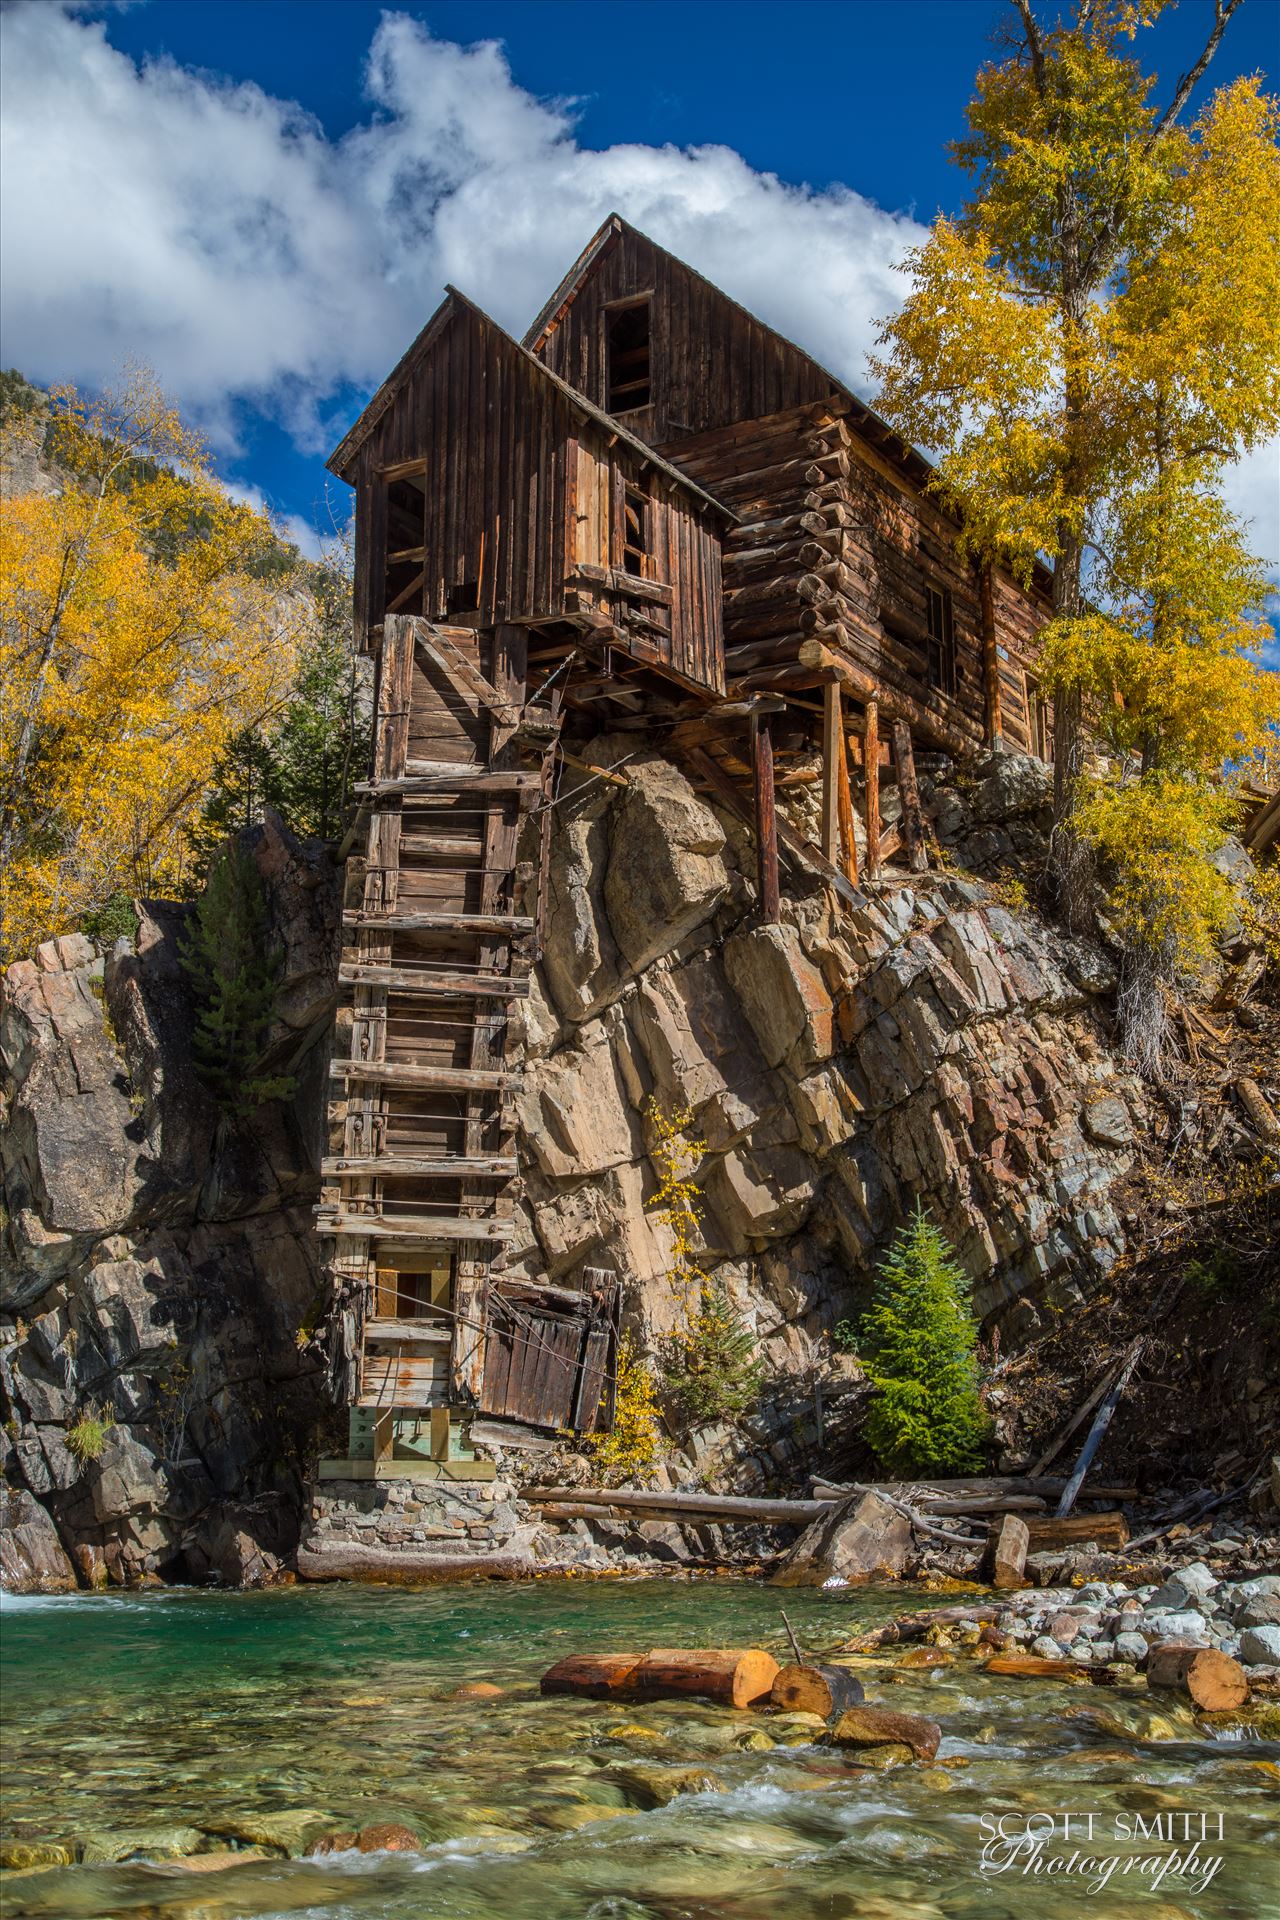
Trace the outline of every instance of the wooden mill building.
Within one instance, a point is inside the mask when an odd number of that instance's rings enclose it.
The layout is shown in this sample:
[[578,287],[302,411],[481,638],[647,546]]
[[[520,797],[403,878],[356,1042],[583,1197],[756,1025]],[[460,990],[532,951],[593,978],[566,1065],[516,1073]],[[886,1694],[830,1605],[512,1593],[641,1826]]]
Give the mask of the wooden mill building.
[[[777,917],[780,862],[798,862],[845,895],[928,860],[915,757],[1001,744],[1046,755],[1049,723],[1028,661],[1049,594],[957,558],[957,525],[926,493],[929,465],[814,360],[615,215],[604,224],[519,343],[454,288],[332,456],[330,469],[356,489],[356,617],[360,642],[376,659],[375,759],[365,786],[366,858],[352,866],[321,1233],[332,1236],[353,1455],[374,1472],[413,1452],[447,1475],[488,1471],[468,1448],[487,1420],[546,1431],[608,1422],[620,1289],[616,1275],[588,1270],[580,1287],[554,1287],[503,1273],[513,1229],[515,1071],[506,1063],[506,1018],[537,957],[554,779],[601,727],[634,731],[681,762],[695,783],[751,821],[758,851],[759,912]],[[792,778],[812,778],[820,754],[822,843],[807,842],[775,799]],[[887,832],[879,814],[882,781],[898,787],[897,821]]]

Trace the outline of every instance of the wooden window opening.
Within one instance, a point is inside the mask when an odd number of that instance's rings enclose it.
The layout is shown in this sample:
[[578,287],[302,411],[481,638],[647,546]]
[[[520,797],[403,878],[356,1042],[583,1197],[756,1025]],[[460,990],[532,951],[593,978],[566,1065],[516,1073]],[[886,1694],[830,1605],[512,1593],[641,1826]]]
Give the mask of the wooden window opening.
[[647,574],[651,549],[651,499],[643,489],[628,483],[624,487],[622,526],[622,568],[624,572],[642,577]]
[[383,522],[383,613],[422,614],[425,573],[425,469],[417,473],[398,473],[381,481],[385,491]]
[[611,413],[621,413],[648,407],[651,402],[651,301],[647,297],[606,310],[607,384],[606,408]]
[[1053,758],[1051,719],[1049,707],[1037,679],[1029,673],[1024,673],[1026,696],[1027,728],[1030,750],[1037,757],[1048,764]]
[[926,590],[928,632],[928,685],[953,698],[957,694],[957,666],[952,595],[950,590],[927,585]]

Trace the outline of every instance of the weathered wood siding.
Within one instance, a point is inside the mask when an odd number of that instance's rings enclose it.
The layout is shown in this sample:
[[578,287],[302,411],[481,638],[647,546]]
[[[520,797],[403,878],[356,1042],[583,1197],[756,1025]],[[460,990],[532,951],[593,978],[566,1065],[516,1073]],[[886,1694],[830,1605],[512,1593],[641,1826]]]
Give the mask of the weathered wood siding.
[[[623,582],[623,499],[627,485],[642,490],[650,505],[642,579],[671,590],[661,607],[645,612],[643,646],[655,662],[713,690],[723,686],[718,532],[703,508],[629,446],[592,421],[501,331],[461,304],[438,331],[361,447],[356,470],[356,620],[361,633],[379,624],[398,590],[409,593],[394,610],[440,620],[461,619],[485,629],[509,622],[544,621],[591,610],[628,619],[633,611]],[[388,587],[388,554],[413,555],[401,562]]]
[[830,378],[815,363],[711,284],[644,236],[625,228],[613,235],[582,286],[536,350],[550,368],[599,407],[608,408],[606,314],[610,306],[648,293],[651,297],[651,405],[620,415],[633,432],[656,445],[674,442],[683,435],[776,413],[804,402],[824,399],[834,391]]

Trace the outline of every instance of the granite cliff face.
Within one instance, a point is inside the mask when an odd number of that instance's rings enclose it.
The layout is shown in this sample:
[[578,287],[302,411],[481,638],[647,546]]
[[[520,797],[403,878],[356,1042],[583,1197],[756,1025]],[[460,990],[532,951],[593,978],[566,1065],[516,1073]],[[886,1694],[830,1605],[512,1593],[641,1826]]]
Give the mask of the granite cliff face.
[[[524,1060],[521,1228],[511,1265],[568,1282],[590,1264],[623,1274],[631,1319],[651,1342],[676,1324],[664,1232],[645,1207],[654,1189],[647,1104],[690,1107],[705,1145],[702,1265],[729,1289],[755,1331],[771,1377],[759,1414],[694,1439],[699,1476],[748,1488],[820,1458],[824,1427],[813,1389],[825,1380],[828,1419],[850,1387],[850,1364],[832,1357],[829,1329],[859,1308],[879,1250],[920,1195],[975,1276],[977,1305],[1014,1340],[1034,1326],[1040,1304],[1065,1302],[1105,1273],[1123,1246],[1111,1190],[1128,1164],[1140,1095],[1109,1049],[1106,960],[1003,902],[999,890],[958,870],[884,888],[855,909],[838,908],[815,879],[794,875],[779,927],[753,921],[750,847],[737,822],[706,805],[675,766],[653,755],[628,762],[625,787],[592,784],[557,810],[544,962],[511,1039]],[[298,1076],[295,1094],[236,1135],[221,1126],[190,1065],[191,1010],[176,951],[184,908],[150,905],[136,941],[102,961],[80,936],[53,942],[8,972],[0,1021],[5,1096],[2,1383],[9,1580],[260,1577],[292,1549],[308,1460],[342,1438],[325,1395],[315,1331],[325,1306],[310,1212],[318,1187],[341,875],[271,821],[251,838],[288,960],[271,1066]],[[995,870],[1043,825],[1044,777],[1034,763],[1003,761],[934,797],[939,833],[971,869]],[[87,1409],[112,1420],[98,1458],[80,1462],[66,1440]],[[606,738],[590,750],[598,765],[618,757]]]

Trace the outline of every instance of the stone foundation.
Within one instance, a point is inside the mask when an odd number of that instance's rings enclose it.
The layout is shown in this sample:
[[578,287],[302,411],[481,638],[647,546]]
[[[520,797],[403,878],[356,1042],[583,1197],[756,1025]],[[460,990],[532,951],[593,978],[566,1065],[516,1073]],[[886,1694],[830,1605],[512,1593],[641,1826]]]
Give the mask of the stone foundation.
[[403,1580],[485,1573],[507,1578],[534,1571],[534,1539],[540,1529],[530,1510],[517,1500],[508,1480],[464,1481],[418,1478],[327,1480],[312,1485],[297,1557],[298,1573],[305,1579],[353,1578]]

